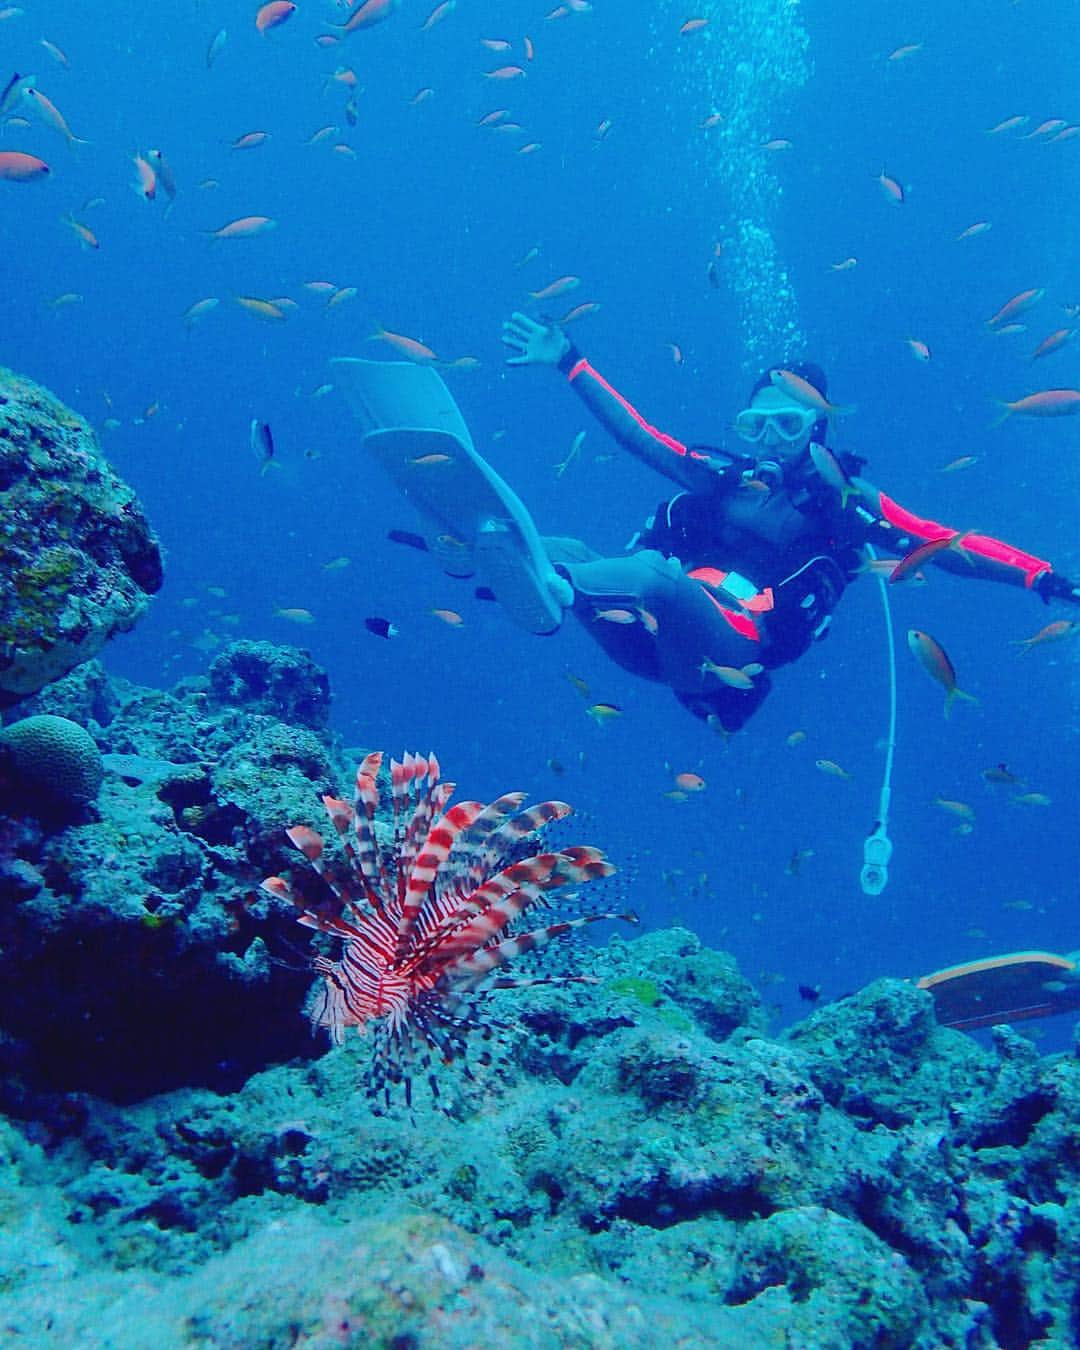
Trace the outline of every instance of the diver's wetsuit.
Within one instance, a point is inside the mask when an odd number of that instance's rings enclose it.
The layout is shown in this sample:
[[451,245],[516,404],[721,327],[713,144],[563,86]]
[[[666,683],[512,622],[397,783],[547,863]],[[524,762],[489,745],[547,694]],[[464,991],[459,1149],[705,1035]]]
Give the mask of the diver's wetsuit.
[[[585,403],[620,444],[679,485],[682,491],[660,505],[629,555],[604,559],[576,541],[545,539],[551,559],[575,586],[575,613],[615,662],[638,675],[670,685],[681,703],[702,718],[716,717],[726,731],[740,728],[770,690],[769,671],[794,660],[826,631],[838,599],[865,561],[866,544],[899,557],[925,542],[955,535],[949,527],[916,517],[855,475],[863,461],[843,453],[836,457],[854,487],[846,505],[815,469],[808,451],[766,469],[761,460],[705,447],[690,447],[652,427],[572,346],[558,366]],[[965,534],[962,554],[948,549],[933,556],[947,570],[1031,587],[1052,571],[1049,563],[986,535]],[[739,670],[751,666],[749,688],[735,687]]]

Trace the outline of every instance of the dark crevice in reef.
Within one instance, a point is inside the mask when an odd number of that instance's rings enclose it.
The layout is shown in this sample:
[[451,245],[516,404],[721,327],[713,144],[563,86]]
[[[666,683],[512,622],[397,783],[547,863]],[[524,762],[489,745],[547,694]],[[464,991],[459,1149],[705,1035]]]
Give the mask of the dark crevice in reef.
[[971,1141],[974,1148],[1023,1147],[1027,1145],[1033,1130],[1056,1106],[1055,1096],[1047,1092],[1038,1091],[1012,1102],[999,1119],[988,1122],[986,1126],[975,1134]]
[[620,1196],[615,1205],[595,1228],[605,1227],[614,1219],[621,1218],[637,1225],[661,1230],[708,1215],[721,1217],[733,1221],[744,1221],[766,1218],[775,1211],[775,1206],[753,1185],[733,1187],[708,1178],[694,1184],[674,1184],[657,1177],[656,1182],[645,1191]]

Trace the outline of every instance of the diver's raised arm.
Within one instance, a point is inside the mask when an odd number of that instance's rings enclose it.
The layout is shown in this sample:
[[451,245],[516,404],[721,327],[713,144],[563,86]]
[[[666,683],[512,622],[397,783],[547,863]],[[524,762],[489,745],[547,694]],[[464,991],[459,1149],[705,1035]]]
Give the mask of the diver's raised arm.
[[715,473],[708,456],[687,446],[653,426],[597,372],[557,326],[542,324],[516,311],[503,325],[502,342],[518,354],[505,358],[508,365],[542,364],[555,366],[563,373],[592,413],[621,445],[651,467],[685,488],[698,489],[712,481]]

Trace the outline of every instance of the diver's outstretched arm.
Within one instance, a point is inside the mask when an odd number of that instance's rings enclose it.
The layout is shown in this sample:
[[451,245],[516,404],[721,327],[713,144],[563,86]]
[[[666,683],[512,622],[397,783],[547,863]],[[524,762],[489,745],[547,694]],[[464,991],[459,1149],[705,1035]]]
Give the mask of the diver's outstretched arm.
[[859,478],[857,484],[862,506],[875,517],[867,532],[869,542],[895,555],[906,556],[922,546],[946,539],[950,544],[930,554],[927,560],[959,576],[996,580],[1033,590],[1045,600],[1062,599],[1080,604],[1080,587],[1054,571],[1050,562],[978,531],[964,532],[931,520],[920,518]]
[[710,457],[687,446],[653,426],[597,372],[556,325],[544,325],[516,311],[503,325],[502,342],[518,354],[507,358],[508,365],[543,364],[555,366],[563,373],[590,410],[621,445],[651,467],[687,489],[703,489],[712,482],[718,465],[710,468]]

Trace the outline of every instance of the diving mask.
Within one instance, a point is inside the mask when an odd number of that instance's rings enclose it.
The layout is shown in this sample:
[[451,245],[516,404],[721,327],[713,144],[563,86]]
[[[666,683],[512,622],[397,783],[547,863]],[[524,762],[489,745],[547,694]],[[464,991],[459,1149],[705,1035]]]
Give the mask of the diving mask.
[[784,442],[795,443],[805,436],[818,418],[818,413],[812,409],[795,405],[776,408],[745,408],[737,414],[734,421],[734,429],[741,438],[749,442],[758,442],[763,438],[770,426]]

